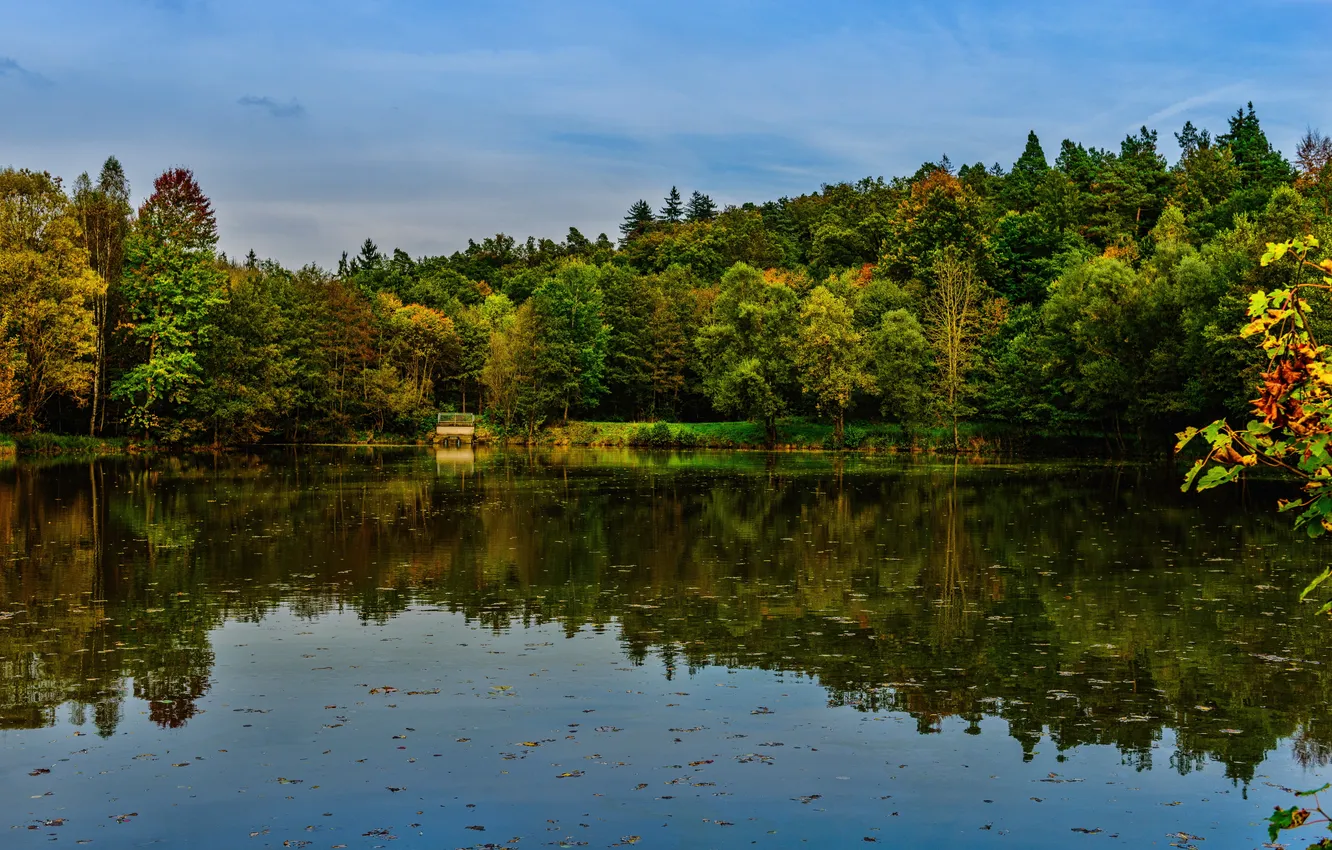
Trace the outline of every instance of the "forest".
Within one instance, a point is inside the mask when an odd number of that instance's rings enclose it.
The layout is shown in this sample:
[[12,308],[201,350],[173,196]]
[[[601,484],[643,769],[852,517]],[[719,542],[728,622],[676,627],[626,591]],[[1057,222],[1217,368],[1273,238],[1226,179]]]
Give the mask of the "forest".
[[331,269],[221,254],[213,204],[188,168],[165,170],[136,210],[124,169],[114,157],[70,185],[42,170],[0,169],[0,432],[122,436],[137,442],[186,446],[359,440],[423,435],[439,410],[478,413],[490,434],[524,441],[569,420],[620,422],[754,421],[773,444],[780,422],[798,419],[830,423],[839,446],[849,421],[952,430],[991,423],[1037,435],[1097,434],[1118,446],[1165,436],[1189,423],[1243,412],[1253,396],[1267,355],[1241,334],[1251,293],[1283,285],[1291,271],[1259,264],[1267,242],[1308,234],[1332,241],[1332,139],[1310,129],[1289,159],[1271,144],[1251,103],[1215,135],[1188,122],[1174,137],[1179,153],[1171,165],[1157,131],[1144,127],[1113,151],[1062,140],[1052,161],[1034,131],[1011,166],[926,162],[913,175],[830,184],[803,196],[722,207],[702,192],[671,189],[658,208],[643,199],[630,205],[616,240],[569,229],[562,241],[496,234],[446,256],[413,257],[366,241]]

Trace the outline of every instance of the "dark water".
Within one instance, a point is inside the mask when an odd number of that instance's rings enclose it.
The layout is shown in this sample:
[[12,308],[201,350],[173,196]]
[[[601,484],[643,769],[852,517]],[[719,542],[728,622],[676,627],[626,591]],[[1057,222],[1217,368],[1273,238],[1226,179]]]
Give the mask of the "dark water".
[[872,841],[896,847],[1257,847],[1267,840],[1262,821],[1288,788],[1322,784],[1332,744],[1326,622],[1294,597],[1329,551],[1292,533],[1264,489],[1184,497],[1171,470],[1133,466],[925,462],[809,455],[608,453],[482,454],[412,450],[0,466],[0,840],[6,848],[89,842],[98,847],[736,847],[859,846]]

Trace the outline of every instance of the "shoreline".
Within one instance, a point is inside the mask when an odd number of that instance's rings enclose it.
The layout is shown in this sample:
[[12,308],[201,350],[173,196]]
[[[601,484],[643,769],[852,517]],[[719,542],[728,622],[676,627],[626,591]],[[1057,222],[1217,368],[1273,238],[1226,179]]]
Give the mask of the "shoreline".
[[[875,423],[847,423],[842,446],[834,446],[832,424],[791,419],[777,424],[778,441],[766,446],[762,424],[747,422],[675,423],[575,421],[546,427],[531,435],[498,435],[482,424],[478,429],[474,446],[556,448],[566,447],[787,452],[816,452],[838,454],[906,454],[1014,456],[1046,457],[1051,456],[1145,457],[1169,454],[1171,442],[1132,441],[1118,443],[1106,434],[1046,434],[1024,431],[993,423],[965,423],[959,427],[960,446],[954,447],[951,427],[913,427]],[[413,437],[389,435],[386,439],[222,445],[168,446],[137,443],[123,437],[96,437],[37,433],[26,435],[0,435],[0,461],[25,457],[134,455],[148,453],[170,454],[224,452],[284,447],[402,447],[438,445],[432,434]]]

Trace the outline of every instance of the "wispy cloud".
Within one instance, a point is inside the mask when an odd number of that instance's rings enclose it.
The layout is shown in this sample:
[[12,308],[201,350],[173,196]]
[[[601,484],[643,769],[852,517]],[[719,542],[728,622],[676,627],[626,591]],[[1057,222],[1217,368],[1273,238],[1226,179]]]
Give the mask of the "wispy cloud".
[[1253,96],[1254,84],[1248,81],[1242,81],[1237,83],[1226,85],[1198,95],[1182,99],[1156,111],[1145,119],[1145,123],[1150,126],[1164,120],[1198,108],[1228,101],[1251,100]]
[[22,66],[13,58],[0,55],[0,80],[7,79],[14,79],[32,85],[48,85],[50,81],[43,76],[27,69]]
[[270,97],[248,95],[240,98],[237,102],[240,106],[256,108],[263,110],[273,117],[278,118],[292,118],[302,116],[305,111],[303,106],[294,99],[285,103],[279,102]]

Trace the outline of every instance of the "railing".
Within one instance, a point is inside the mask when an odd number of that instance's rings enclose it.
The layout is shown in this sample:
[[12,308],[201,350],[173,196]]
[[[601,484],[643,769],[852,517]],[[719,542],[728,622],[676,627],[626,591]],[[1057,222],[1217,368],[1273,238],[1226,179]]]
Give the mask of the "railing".
[[437,425],[442,426],[465,427],[475,427],[475,414],[447,413],[439,413],[437,417]]

